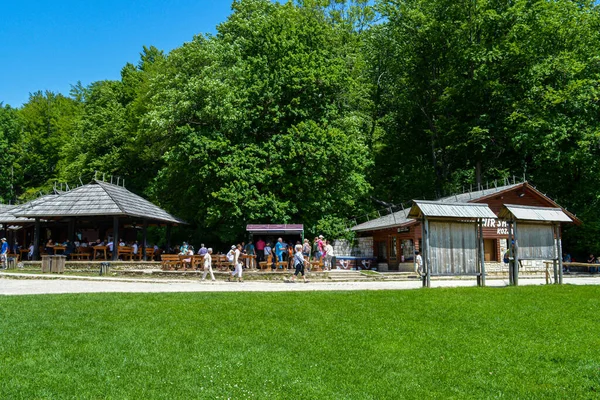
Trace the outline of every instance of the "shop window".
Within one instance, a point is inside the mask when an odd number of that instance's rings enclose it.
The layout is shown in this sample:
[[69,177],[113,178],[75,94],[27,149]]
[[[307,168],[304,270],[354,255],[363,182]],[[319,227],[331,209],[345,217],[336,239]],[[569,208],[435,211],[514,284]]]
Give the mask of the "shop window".
[[401,243],[402,250],[403,262],[406,262],[413,261],[414,257],[414,243],[412,239],[403,239]]
[[390,259],[396,259],[397,257],[397,242],[396,237],[391,237],[390,240]]

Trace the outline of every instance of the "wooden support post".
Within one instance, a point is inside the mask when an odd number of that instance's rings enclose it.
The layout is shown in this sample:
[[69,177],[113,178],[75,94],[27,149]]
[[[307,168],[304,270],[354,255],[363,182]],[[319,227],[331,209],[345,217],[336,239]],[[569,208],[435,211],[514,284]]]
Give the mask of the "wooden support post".
[[40,220],[39,218],[35,218],[34,232],[33,245],[34,246],[33,253],[33,260],[39,260],[40,258],[39,250],[40,238],[40,231],[41,229],[40,224]]
[[559,264],[558,268],[559,272],[559,277],[558,284],[562,285],[563,283],[563,270],[562,249],[561,232],[561,228],[560,224],[557,224],[557,242],[558,260]]
[[167,253],[170,251],[171,247],[171,241],[172,225],[170,224],[168,224],[166,230],[166,235],[167,249]]
[[555,224],[552,225],[553,231],[553,238],[557,238],[554,240],[553,251],[553,267],[554,283],[558,285],[558,260],[559,256],[557,251],[557,247],[558,237],[556,226]]
[[518,286],[519,264],[518,238],[518,230],[517,223],[518,222],[514,221],[514,227],[513,225],[514,233],[514,256],[513,277],[513,282],[515,286]]
[[481,276],[480,282],[482,287],[485,287],[486,283],[485,278],[485,271],[484,248],[483,227],[483,223],[482,219],[479,219],[478,225],[479,229],[479,245],[480,253],[479,251],[480,257],[480,274],[481,272],[480,278]]
[[147,261],[146,249],[147,243],[147,233],[148,221],[144,219],[143,223],[142,236],[142,242],[141,246],[143,261]]
[[[509,221],[507,222],[508,228],[508,244],[509,258],[508,269],[509,285],[514,285],[513,278],[513,274],[512,269],[513,271],[514,257],[514,251],[512,244],[513,240],[512,227],[512,223],[513,222]],[[513,259],[513,261],[510,260]]]
[[70,241],[74,241],[75,231],[75,220],[74,218],[68,222],[68,230],[67,237]]
[[430,260],[430,253],[429,230],[429,222],[426,216],[424,220],[425,230],[425,238],[424,247],[425,253],[423,257],[424,263],[424,273],[425,275],[423,285],[425,287],[430,287],[430,273],[431,269]]
[[114,215],[113,220],[113,248],[111,260],[115,261],[118,259],[118,255],[119,233],[119,217]]

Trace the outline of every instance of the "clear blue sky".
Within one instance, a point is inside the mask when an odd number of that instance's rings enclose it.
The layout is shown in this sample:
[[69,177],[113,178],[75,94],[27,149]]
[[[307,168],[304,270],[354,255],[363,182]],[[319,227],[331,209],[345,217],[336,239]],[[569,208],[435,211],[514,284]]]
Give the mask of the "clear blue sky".
[[216,33],[216,26],[225,20],[232,10],[230,0],[74,0],[23,0],[0,2],[0,101],[17,108],[27,101],[30,93],[40,90],[48,90],[68,95],[71,86],[79,80],[85,85],[99,80],[120,78],[120,70],[128,62],[137,63],[142,47],[153,45],[167,52],[191,40],[196,33]]

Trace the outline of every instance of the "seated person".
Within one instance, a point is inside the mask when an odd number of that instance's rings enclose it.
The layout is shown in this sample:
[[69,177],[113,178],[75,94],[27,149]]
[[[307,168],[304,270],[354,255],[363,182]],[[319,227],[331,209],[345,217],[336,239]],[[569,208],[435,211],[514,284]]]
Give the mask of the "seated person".
[[32,260],[33,258],[34,248],[33,243],[31,243],[28,249],[28,253],[27,254],[28,260]]
[[45,246],[45,252],[50,255],[53,255],[54,253],[54,244],[51,238],[49,238]]
[[67,238],[65,245],[65,250],[63,254],[66,256],[68,256],[76,251],[76,247],[75,244],[68,239]]

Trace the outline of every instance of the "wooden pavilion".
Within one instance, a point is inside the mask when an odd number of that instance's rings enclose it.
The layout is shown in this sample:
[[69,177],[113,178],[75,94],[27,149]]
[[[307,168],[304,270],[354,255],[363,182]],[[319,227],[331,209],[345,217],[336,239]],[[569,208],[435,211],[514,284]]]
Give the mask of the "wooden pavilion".
[[[66,237],[73,241],[77,229],[94,227],[104,232],[109,231],[112,224],[112,234],[114,246],[118,245],[120,229],[127,227],[136,229],[141,226],[143,237],[141,247],[144,261],[146,258],[146,233],[148,225],[167,225],[167,241],[169,245],[171,226],[185,223],[147,200],[131,192],[124,187],[98,180],[94,180],[89,184],[78,187],[71,190],[42,197],[11,210],[11,214],[16,218],[24,218],[34,223],[33,243],[34,247],[34,260],[39,259],[40,234],[42,220],[47,225],[66,227],[67,231]],[[112,259],[117,260],[118,252],[113,250]]]
[[421,230],[424,234],[423,248],[424,274],[423,285],[429,287],[431,276],[452,276],[467,275],[476,276],[479,285],[485,286],[485,267],[483,251],[483,219],[496,217],[487,204],[461,203],[447,204],[431,201],[415,201],[408,214],[409,217],[421,222]]
[[563,284],[562,264],[561,223],[572,223],[573,221],[562,209],[506,204],[500,212],[499,217],[507,222],[509,229],[509,241],[515,244],[509,247],[509,280],[511,285],[518,285],[519,270],[520,260],[553,260],[555,283]]

